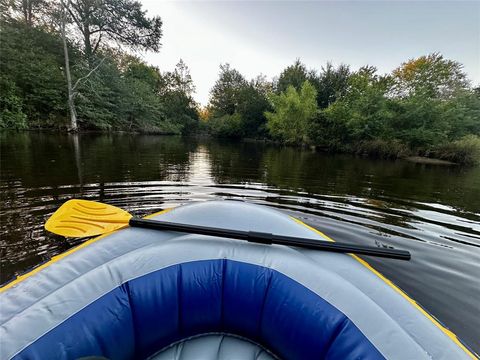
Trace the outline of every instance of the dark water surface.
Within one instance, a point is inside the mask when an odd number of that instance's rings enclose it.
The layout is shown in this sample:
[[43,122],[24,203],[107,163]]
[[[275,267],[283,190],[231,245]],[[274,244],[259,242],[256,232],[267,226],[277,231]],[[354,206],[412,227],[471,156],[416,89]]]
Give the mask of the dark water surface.
[[299,218],[337,240],[372,245],[381,243],[412,251],[411,262],[364,257],[375,267],[403,289],[476,351],[480,353],[480,168],[443,167],[415,164],[404,161],[382,161],[321,154],[290,148],[281,148],[255,143],[226,143],[209,140],[203,141],[173,137],[128,135],[124,134],[67,136],[54,134],[18,133],[1,133],[1,229],[1,281],[4,282],[79,243],[46,233],[43,229],[44,222],[63,202],[71,198],[82,198],[104,202],[124,208],[136,215],[143,215],[188,202],[227,198],[240,199],[277,208]]

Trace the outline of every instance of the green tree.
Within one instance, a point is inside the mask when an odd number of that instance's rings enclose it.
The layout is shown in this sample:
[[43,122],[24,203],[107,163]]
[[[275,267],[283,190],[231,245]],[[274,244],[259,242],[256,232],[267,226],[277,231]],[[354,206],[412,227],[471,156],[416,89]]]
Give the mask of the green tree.
[[287,68],[283,70],[278,79],[276,83],[276,90],[278,94],[287,90],[289,86],[293,86],[296,90],[300,90],[305,81],[308,80],[308,72],[306,66],[299,60],[301,59],[296,59],[293,65],[288,66]]
[[[104,60],[94,64],[94,56],[104,40],[115,42],[120,45],[125,45],[131,48],[158,51],[160,46],[162,20],[158,17],[148,19],[139,2],[130,0],[104,0],[100,1],[82,0],[61,0],[60,5],[59,24],[63,43],[68,96],[68,104],[70,112],[71,122],[69,130],[77,132],[77,114],[75,100],[78,94],[80,82],[91,76],[98,68]],[[71,76],[69,54],[67,44],[67,19],[66,13],[67,12],[78,33],[82,37],[84,46],[83,50],[90,71],[82,78],[73,81]]]
[[388,138],[390,135],[388,131],[388,124],[393,114],[390,108],[390,101],[385,94],[389,91],[390,78],[376,75],[376,69],[372,67],[364,67],[349,77],[347,89],[344,96],[331,105],[323,112],[323,116],[317,118],[312,129],[312,139],[316,144],[337,146],[341,143],[356,141],[369,140],[376,138]]
[[[100,129],[104,130],[117,129],[127,129],[131,128],[132,123],[126,119],[127,112],[133,110],[129,103],[133,102],[135,106],[139,101],[130,100],[138,94],[133,90],[127,90],[127,76],[121,72],[118,62],[127,63],[122,54],[104,53],[103,56],[104,60],[101,67],[90,76],[80,83],[76,100],[76,107],[78,114],[80,128],[85,129]],[[85,71],[85,68],[80,68],[79,71]],[[124,57],[130,59],[129,55]],[[84,74],[77,74],[78,77]]]
[[348,82],[350,75],[350,70],[348,65],[341,64],[336,69],[331,63],[327,63],[326,67],[322,67],[320,74],[311,73],[309,76],[309,80],[315,87],[317,91],[317,100],[318,106],[322,109],[326,108],[331,104],[332,104],[338,99],[345,95],[348,87]]
[[[60,40],[57,35],[47,32],[40,28],[31,27],[22,22],[11,19],[10,21],[2,21],[0,25],[1,38],[0,45],[0,76],[2,80],[2,97],[5,97],[0,111],[7,111],[19,114],[20,123],[19,127],[24,127],[26,122],[28,127],[56,127],[65,125],[64,115],[66,108],[65,100],[66,94],[62,70],[63,66],[63,57]],[[10,126],[16,127],[11,117]],[[27,117],[20,116],[21,112]]]
[[193,100],[193,95],[195,88],[188,66],[180,59],[175,68],[172,72],[163,73],[158,84],[158,92],[167,120],[171,123],[178,123],[180,130],[183,134],[188,134],[193,133],[198,127],[199,123],[198,104]]
[[186,95],[191,97],[195,91],[195,86],[192,79],[189,68],[181,58],[175,68],[173,72],[168,72],[163,75],[164,83],[162,86],[166,90],[180,92]]
[[480,91],[474,91],[462,91],[456,94],[458,95],[446,103],[443,110],[445,116],[450,124],[448,137],[450,140],[454,139],[458,139],[468,135],[475,135],[480,136]]
[[210,93],[210,109],[211,107],[213,117],[220,117],[224,115],[233,115],[237,110],[239,102],[239,96],[241,89],[243,89],[247,83],[244,77],[235,69],[231,68],[229,64],[220,65],[220,70],[219,77],[215,83]]
[[[209,118],[207,122],[212,133],[219,136],[238,137],[257,137],[266,135],[264,112],[270,109],[270,104],[268,98],[268,93],[272,88],[272,84],[266,80],[265,76],[260,76],[248,82],[238,71],[226,64],[220,66],[220,73],[219,78],[212,89],[209,108]],[[233,121],[229,125],[228,121]]]
[[469,83],[463,70],[463,66],[458,62],[446,59],[440,53],[434,53],[429,55],[409,60],[393,71],[393,85],[390,92],[396,101],[396,116],[392,122],[391,127],[397,138],[415,148],[426,149],[469,134],[478,133],[480,124],[478,99],[468,87]]
[[242,119],[240,113],[236,113],[232,114],[226,114],[222,116],[212,118],[208,120],[210,131],[215,135],[219,137],[234,138],[239,138],[244,135],[242,125]]
[[281,140],[286,143],[303,143],[307,142],[307,138],[308,128],[318,109],[316,101],[316,90],[310,82],[305,81],[298,92],[293,86],[289,86],[286,91],[279,94],[272,94],[271,97],[273,112],[266,112],[265,115],[267,119],[267,126],[270,132],[273,137]]
[[389,127],[393,136],[414,149],[425,149],[431,146],[447,141],[449,129],[450,125],[448,119],[445,115],[444,110],[446,104],[436,99],[427,98],[423,96],[412,96],[406,99],[395,102],[396,108],[395,115],[390,122]]
[[[148,65],[136,57],[126,54],[119,50],[104,48],[98,54],[103,60],[97,70],[93,71],[86,66],[72,66],[72,89],[76,92],[75,101],[78,124],[81,129],[123,130],[177,133],[194,130],[198,121],[197,107],[192,97],[193,84],[186,65],[182,61],[173,72],[162,73],[156,68]],[[64,73],[64,55],[62,51],[62,40],[58,33],[42,26],[28,26],[21,17],[18,21],[12,18],[0,23],[2,39],[0,43],[0,88],[2,95],[0,99],[0,128],[67,128],[67,106],[66,101],[67,95]],[[68,52],[72,62],[78,65],[86,62],[81,49],[67,41]]]
[[271,85],[264,76],[258,76],[257,78],[250,81],[241,88],[239,92],[239,98],[237,110],[241,117],[241,122],[244,135],[250,137],[264,136],[267,134],[266,125],[266,119],[264,113],[271,110],[270,103],[268,99],[268,95],[271,90]]
[[454,97],[460,91],[468,88],[468,82],[466,75],[463,71],[463,65],[456,61],[445,59],[440,53],[432,53],[432,54],[409,60],[393,71],[393,77],[395,81],[392,93],[397,97],[420,96],[445,99]]
[[0,75],[0,91],[2,95],[0,98],[0,129],[5,128],[23,129],[27,128],[27,117],[23,110],[24,105],[21,97],[19,94],[19,89],[17,89],[14,82]]
[[160,17],[156,17],[148,18],[140,2],[132,0],[104,0],[100,1],[84,0],[69,0],[67,4],[67,9],[70,15],[78,33],[82,37],[83,47],[86,59],[91,63],[94,56],[104,42],[114,42],[135,49],[159,51],[160,47],[160,40],[162,36],[162,22]]

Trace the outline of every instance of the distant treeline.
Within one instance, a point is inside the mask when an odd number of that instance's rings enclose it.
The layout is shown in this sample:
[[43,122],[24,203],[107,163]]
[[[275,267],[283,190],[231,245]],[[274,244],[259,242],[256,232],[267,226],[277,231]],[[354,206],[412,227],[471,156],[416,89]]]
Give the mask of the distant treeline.
[[435,53],[407,61],[390,74],[380,76],[374,67],[366,66],[354,72],[346,65],[335,66],[328,64],[319,71],[307,68],[298,60],[271,82],[261,76],[249,81],[227,64],[220,67],[220,75],[211,92],[210,105],[199,114],[209,132],[220,136],[241,137],[264,137],[288,144],[301,144],[314,146],[327,151],[348,152],[386,158],[394,158],[417,154],[436,157],[461,163],[474,163],[480,161],[480,88],[472,89],[459,62],[444,59],[442,55]]
[[139,3],[132,0],[106,0],[95,2],[85,2],[81,0],[12,0],[2,7],[0,54],[0,128],[29,129],[44,128],[76,130],[76,119],[81,130],[121,130],[179,134],[204,134],[221,137],[266,139],[286,144],[312,146],[326,151],[345,152],[389,158],[417,155],[431,156],[462,163],[474,163],[480,160],[480,88],[473,88],[460,64],[435,53],[406,61],[389,74],[378,74],[376,68],[367,65],[355,71],[346,65],[335,66],[329,63],[319,69],[308,69],[299,59],[272,80],[260,75],[250,81],[228,64],[221,65],[219,77],[213,87],[208,106],[201,108],[193,99],[194,85],[186,64],[181,60],[173,71],[163,72],[129,53],[127,49],[159,51],[162,32],[161,18],[147,18]]

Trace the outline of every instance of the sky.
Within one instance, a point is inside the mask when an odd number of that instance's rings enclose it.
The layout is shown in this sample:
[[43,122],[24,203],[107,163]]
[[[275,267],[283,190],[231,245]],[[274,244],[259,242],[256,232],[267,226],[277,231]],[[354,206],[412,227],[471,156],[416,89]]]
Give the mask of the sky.
[[218,76],[220,63],[229,63],[248,79],[264,74],[269,78],[279,75],[283,69],[294,62],[298,58],[310,68],[319,69],[329,61],[337,65],[341,63],[349,64],[354,70],[366,64],[375,66],[381,74],[390,72],[406,60],[439,51],[447,58],[458,61],[464,65],[464,70],[474,85],[480,84],[480,1],[312,1],[308,2],[294,1],[173,1],[141,0],[148,16],[161,16],[163,23],[162,47],[159,53],[148,52],[141,55],[143,59],[163,71],[172,70],[181,57],[188,66],[196,87],[195,100],[204,105],[208,104],[209,93]]

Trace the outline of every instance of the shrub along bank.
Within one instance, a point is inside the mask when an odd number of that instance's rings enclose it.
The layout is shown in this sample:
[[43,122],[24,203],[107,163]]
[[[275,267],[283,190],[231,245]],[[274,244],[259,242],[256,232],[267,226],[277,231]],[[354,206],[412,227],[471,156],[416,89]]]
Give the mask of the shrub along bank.
[[249,81],[227,64],[220,67],[219,78],[212,89],[210,103],[201,115],[205,128],[213,135],[242,138],[247,137],[268,138],[286,144],[310,145],[326,151],[347,152],[384,158],[394,158],[412,155],[433,156],[458,163],[471,164],[480,162],[480,89],[471,87],[460,63],[447,59],[436,53],[410,60],[402,64],[390,74],[379,75],[374,67],[366,66],[352,72],[345,64],[336,68],[330,64],[318,71],[308,69],[298,60],[284,70],[276,80],[268,81],[261,76]]

